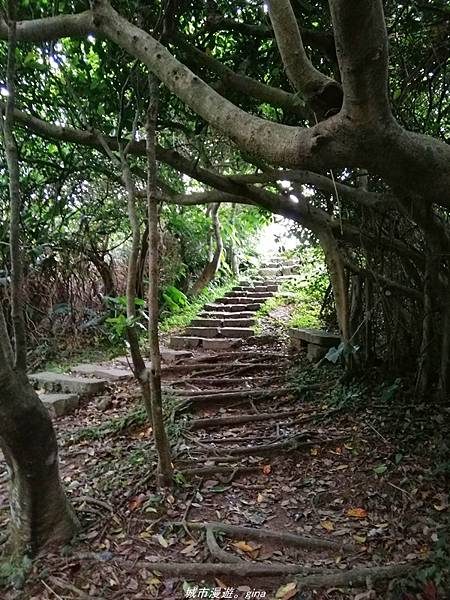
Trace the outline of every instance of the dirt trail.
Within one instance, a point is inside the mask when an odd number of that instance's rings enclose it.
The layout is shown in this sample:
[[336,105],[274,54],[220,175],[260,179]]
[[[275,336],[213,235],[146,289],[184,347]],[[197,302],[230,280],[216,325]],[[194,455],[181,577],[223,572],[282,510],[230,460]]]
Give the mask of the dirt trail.
[[[419,568],[429,551],[439,526],[430,516],[430,507],[445,503],[444,490],[430,487],[423,475],[429,467],[424,456],[404,456],[396,466],[392,459],[399,449],[370,423],[371,413],[349,413],[330,405],[328,393],[336,384],[336,371],[324,369],[318,382],[300,389],[293,384],[291,368],[310,370],[311,366],[280,342],[254,346],[245,340],[240,348],[215,352],[199,349],[165,367],[163,381],[171,415],[168,420],[176,477],[176,487],[164,497],[154,489],[155,457],[152,448],[152,432],[139,408],[139,394],[135,383],[120,380],[110,386],[107,396],[110,403],[86,402],[77,413],[56,420],[61,446],[62,476],[82,520],[83,529],[71,549],[37,560],[24,589],[5,591],[5,600],[33,600],[54,598],[107,600],[207,598],[350,599],[390,598],[385,587],[392,576],[403,577]],[[0,511],[0,525],[7,525],[6,510]],[[0,495],[5,504],[6,492],[3,479]],[[351,583],[359,587],[355,592],[347,588]]]

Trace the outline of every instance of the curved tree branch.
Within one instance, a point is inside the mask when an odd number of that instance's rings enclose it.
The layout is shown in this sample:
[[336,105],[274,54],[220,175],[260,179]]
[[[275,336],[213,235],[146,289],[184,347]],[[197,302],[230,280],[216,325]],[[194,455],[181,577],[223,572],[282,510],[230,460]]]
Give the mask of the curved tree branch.
[[[87,36],[90,33],[95,33],[96,29],[93,23],[93,16],[91,11],[84,11],[84,12],[72,15],[61,15],[33,20],[17,21],[17,42],[32,42],[36,43],[54,40],[64,37],[78,38]],[[0,39],[6,40],[8,36],[8,26],[4,19],[0,18]]]
[[355,119],[360,119],[366,121],[383,119],[389,122],[392,118],[388,98],[387,75],[388,56],[387,37],[382,0],[330,0],[330,6],[334,29],[337,55],[344,92],[344,110]]
[[173,37],[178,46],[185,50],[191,58],[194,68],[198,65],[206,68],[220,77],[222,82],[225,86],[230,86],[235,90],[244,94],[279,107],[291,113],[296,115],[302,119],[306,119],[310,116],[306,110],[302,101],[294,94],[267,85],[245,75],[235,73],[234,71],[212,56],[205,53],[197,49],[179,35]]
[[324,75],[313,66],[306,53],[300,32],[290,0],[268,0],[269,12],[279,51],[288,76],[295,90],[302,94],[315,112],[318,119],[323,118],[339,111],[342,103],[342,91],[339,85],[332,79]]

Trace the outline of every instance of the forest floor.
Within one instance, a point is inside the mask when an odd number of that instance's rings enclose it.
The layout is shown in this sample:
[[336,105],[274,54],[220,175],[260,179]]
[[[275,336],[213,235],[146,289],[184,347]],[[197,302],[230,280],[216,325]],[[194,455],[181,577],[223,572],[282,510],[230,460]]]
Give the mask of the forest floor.
[[[375,373],[345,385],[338,380],[341,374],[334,366],[315,368],[290,352],[283,341],[268,340],[268,344],[219,354],[198,353],[165,369],[163,383],[177,392],[166,392],[166,412],[176,471],[174,488],[164,496],[155,490],[155,459],[150,428],[140,405],[139,388],[132,382],[115,384],[103,397],[85,404],[77,413],[57,420],[62,477],[83,526],[70,548],[35,560],[24,583],[19,568],[15,574],[17,587],[3,591],[4,600],[38,600],[51,599],[104,600],[209,598],[326,600],[423,599],[450,598],[435,581],[443,580],[450,561],[444,541],[449,522],[448,463],[437,452],[445,446],[443,412],[415,403],[399,381],[378,386]],[[422,582],[405,575],[388,591],[386,578],[352,570],[354,582],[361,580],[360,587],[352,591],[348,586],[350,569],[405,563]],[[6,506],[6,477],[0,485],[0,506]],[[7,509],[0,511],[0,529],[7,525]],[[273,531],[282,536],[259,535],[253,530]],[[296,539],[283,536],[288,532],[298,535]],[[318,572],[318,580],[308,578]]]

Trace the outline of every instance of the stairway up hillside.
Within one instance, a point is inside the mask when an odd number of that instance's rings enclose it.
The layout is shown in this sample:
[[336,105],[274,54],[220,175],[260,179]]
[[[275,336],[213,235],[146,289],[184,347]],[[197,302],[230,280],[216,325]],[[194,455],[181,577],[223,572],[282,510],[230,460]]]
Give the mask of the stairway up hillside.
[[174,349],[198,349],[218,351],[239,347],[243,341],[255,335],[256,314],[263,304],[277,292],[280,283],[290,279],[295,275],[298,265],[295,260],[287,260],[280,257],[274,257],[262,264],[256,276],[250,281],[242,281],[229,292],[214,302],[205,304],[201,312],[190,324],[182,334],[171,337],[169,346]]

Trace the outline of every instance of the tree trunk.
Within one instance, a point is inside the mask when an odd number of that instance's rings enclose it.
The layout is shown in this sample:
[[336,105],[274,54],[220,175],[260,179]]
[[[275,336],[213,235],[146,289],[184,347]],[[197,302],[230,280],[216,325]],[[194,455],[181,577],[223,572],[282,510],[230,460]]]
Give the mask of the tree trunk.
[[433,383],[435,372],[435,359],[434,346],[435,336],[436,298],[438,278],[438,272],[436,262],[436,256],[434,256],[432,244],[428,244],[426,262],[423,290],[424,301],[423,306],[422,339],[419,357],[419,363],[416,384],[416,391],[418,395],[422,397],[429,391]]
[[171,461],[170,446],[163,419],[161,380],[161,357],[160,353],[158,324],[159,314],[159,256],[158,209],[156,171],[156,153],[155,148],[156,126],[158,110],[159,82],[150,74],[149,82],[150,99],[148,109],[146,128],[146,146],[148,166],[147,189],[149,238],[148,244],[149,266],[149,287],[148,296],[150,357],[151,361],[150,376],[151,406],[153,430],[158,459],[158,487],[171,487],[173,469]]
[[216,203],[211,206],[211,213],[214,236],[216,244],[216,249],[211,261],[205,266],[202,272],[197,280],[194,284],[191,290],[191,295],[197,295],[213,280],[218,270],[223,250],[223,244],[221,234],[220,222],[218,216],[220,204]]
[[10,476],[10,549],[13,554],[34,553],[49,545],[62,544],[69,541],[78,528],[78,522],[63,490],[59,476],[57,443],[52,423],[47,411],[25,377],[16,373],[3,363],[0,375],[0,445],[5,458]]
[[350,337],[349,313],[348,288],[346,281],[345,271],[343,262],[341,258],[337,243],[332,234],[325,232],[319,232],[319,240],[325,255],[325,259],[333,288],[337,317],[341,336],[344,342],[348,342]]
[[48,413],[26,378],[26,348],[25,325],[23,312],[22,263],[20,240],[20,186],[18,156],[12,126],[12,116],[14,108],[15,46],[15,2],[11,0],[8,4],[9,30],[8,69],[8,104],[3,129],[9,178],[11,221],[10,236],[10,251],[13,270],[11,285],[12,318],[15,342],[14,368],[12,350],[9,341],[6,322],[1,306],[0,333],[2,340],[0,347],[0,446],[6,461],[10,477],[10,554],[16,556],[26,553],[34,553],[48,545],[64,543],[70,539],[78,527],[78,523],[63,490],[59,476],[58,455],[55,433]]
[[[122,173],[122,178],[127,191],[127,202],[128,214],[132,232],[132,240],[130,252],[128,259],[127,282],[126,294],[127,296],[127,318],[131,321],[136,318],[136,287],[138,268],[138,260],[140,244],[140,225],[136,209],[136,191],[133,176],[125,155],[121,150],[120,162]],[[136,327],[133,323],[129,323],[127,330],[127,337],[129,342],[134,374],[140,385],[142,393],[144,404],[148,418],[152,422],[151,395],[148,378],[148,374],[139,344],[139,340]]]
[[233,276],[237,278],[239,275],[239,262],[237,256],[236,250],[235,235],[235,223],[236,219],[237,203],[232,204],[230,225],[231,227],[231,239],[229,247],[229,259]]
[[11,313],[14,336],[15,366],[25,373],[27,356],[27,346],[23,305],[23,271],[20,242],[21,210],[20,176],[17,146],[13,131],[15,100],[15,79],[16,25],[15,21],[16,11],[16,2],[8,1],[8,44],[7,75],[8,97],[6,106],[5,119],[2,119],[4,143],[9,179],[10,213],[10,248],[11,270]]

